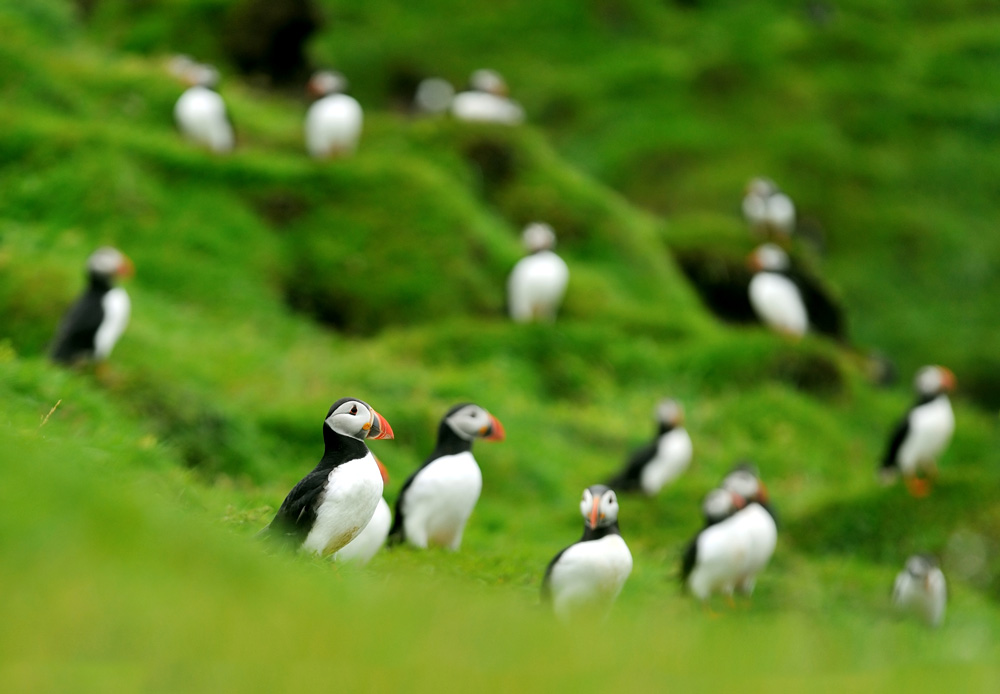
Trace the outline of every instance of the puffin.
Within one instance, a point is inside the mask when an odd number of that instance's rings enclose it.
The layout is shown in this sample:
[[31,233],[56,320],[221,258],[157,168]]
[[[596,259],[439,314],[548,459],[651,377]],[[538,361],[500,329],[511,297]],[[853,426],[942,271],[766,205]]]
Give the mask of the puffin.
[[192,85],[179,98],[174,109],[175,121],[182,134],[190,140],[216,153],[228,153],[234,148],[234,131],[227,114],[225,103],[216,90],[220,73],[214,68],[207,65],[195,64],[188,69],[186,74],[187,82]]
[[577,614],[593,614],[596,610],[604,617],[622,589],[633,567],[632,555],[620,533],[618,522],[619,505],[614,490],[604,485],[594,485],[584,489],[579,509],[585,520],[582,539],[561,551],[550,562],[544,575],[541,592],[543,603],[550,603],[558,618],[567,621]]
[[759,177],[751,180],[746,188],[742,204],[742,211],[745,219],[754,233],[761,237],[784,241],[788,241],[795,230],[796,216],[795,206],[789,196],[782,192],[772,180]]
[[800,289],[788,275],[790,264],[788,254],[777,245],[769,243],[756,248],[747,261],[755,272],[749,284],[748,291],[751,305],[760,320],[774,330],[782,334],[796,338],[802,337],[808,331],[809,319],[805,303]]
[[440,77],[429,77],[422,80],[417,86],[414,97],[413,108],[417,113],[429,115],[436,115],[444,113],[449,109],[455,94],[454,88],[450,82]]
[[504,428],[498,419],[480,406],[470,403],[454,405],[440,421],[436,446],[430,456],[405,482],[396,501],[395,514],[390,532],[390,544],[397,544],[405,540],[414,547],[425,549],[432,545],[443,546],[456,552],[460,547],[465,526],[480,496],[482,485],[481,471],[471,451],[474,439],[481,438],[490,441],[502,441],[505,436]]
[[892,595],[892,603],[898,610],[915,614],[930,626],[939,627],[944,619],[947,600],[947,590],[945,577],[933,556],[921,554],[908,557],[903,571],[897,575]]
[[73,364],[85,361],[104,362],[125,330],[130,317],[131,307],[129,296],[123,288],[115,286],[116,280],[132,276],[134,272],[134,264],[126,255],[112,247],[100,247],[90,255],[86,264],[88,283],[84,292],[63,317],[50,348],[50,356],[56,363]]
[[304,127],[306,147],[309,154],[315,158],[326,158],[350,154],[355,151],[361,134],[363,122],[363,113],[362,108],[356,99],[344,93],[347,87],[347,81],[340,73],[323,70],[315,73],[308,82],[307,91],[317,99],[309,108],[306,115]]
[[365,443],[366,439],[393,439],[393,431],[386,419],[363,400],[346,397],[335,402],[330,408],[323,424],[324,453],[316,467],[289,492],[271,523],[262,531],[262,535],[308,553],[329,556],[344,547],[363,531],[374,515],[383,491],[383,479],[377,462]]
[[689,544],[683,558],[681,575],[684,585],[691,593],[704,602],[714,594],[721,593],[731,600],[734,590],[751,597],[755,587],[757,575],[766,567],[775,549],[777,537],[777,527],[773,516],[766,506],[767,502],[766,488],[754,474],[745,468],[737,468],[725,478],[719,490],[730,495],[728,502],[721,494],[711,493],[703,506],[711,508],[711,516],[706,509],[706,525]]
[[931,485],[937,474],[937,459],[948,446],[955,428],[955,418],[948,395],[956,386],[955,377],[951,370],[942,366],[932,365],[923,367],[917,372],[914,382],[917,399],[895,428],[882,461],[880,474],[884,482],[892,482],[900,472],[908,489],[914,497],[924,497],[930,493]]
[[550,225],[539,222],[527,224],[522,233],[522,243],[529,253],[516,264],[508,279],[507,288],[509,313],[515,322],[524,323],[536,321],[554,322],[564,296],[569,278],[569,270],[565,262],[553,252],[557,237]]
[[[385,542],[391,525],[391,511],[384,497],[380,497],[375,511],[369,523],[357,536],[341,549],[334,554],[334,560],[339,562],[348,561],[357,561],[363,564],[367,564],[381,548]],[[377,457],[375,459],[382,477],[383,485],[387,484],[389,479],[387,469]]]
[[664,399],[657,404],[655,414],[657,429],[654,439],[646,445],[633,452],[622,471],[606,484],[620,492],[639,491],[648,496],[654,496],[667,484],[678,478],[689,467],[693,450],[690,436],[683,426],[684,414],[682,406],[676,400]]
[[507,125],[518,125],[524,120],[524,113],[521,106],[508,98],[509,91],[506,83],[500,73],[487,69],[480,69],[471,74],[468,90],[455,95],[451,102],[451,112],[454,117],[462,121],[495,123]]

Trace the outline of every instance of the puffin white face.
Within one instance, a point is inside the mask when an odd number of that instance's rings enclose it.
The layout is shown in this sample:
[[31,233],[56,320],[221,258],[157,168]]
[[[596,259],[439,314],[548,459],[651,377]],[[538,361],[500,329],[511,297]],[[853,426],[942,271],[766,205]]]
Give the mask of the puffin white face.
[[777,272],[788,270],[790,263],[789,258],[786,252],[781,248],[774,244],[768,243],[760,246],[752,253],[749,260],[752,268],[759,270]]
[[707,521],[714,523],[718,522],[727,518],[745,505],[744,499],[736,493],[723,489],[714,489],[707,494],[702,503],[702,511]]
[[213,89],[218,85],[220,75],[217,69],[210,65],[205,64],[194,63],[189,68],[187,72],[187,81],[191,84]]
[[662,424],[673,427],[680,426],[684,420],[684,414],[682,406],[677,401],[670,399],[664,399],[657,404],[656,411],[656,419]]
[[497,419],[484,409],[475,404],[468,404],[455,407],[443,420],[459,437],[470,441],[476,438],[482,438],[495,441],[503,440],[505,436],[504,428]]
[[499,96],[506,96],[508,93],[508,87],[502,76],[498,72],[488,69],[480,69],[473,72],[470,78],[470,85],[475,90],[490,93]]
[[905,570],[914,578],[920,580],[924,580],[936,565],[932,558],[924,555],[913,555],[906,561]]
[[341,73],[327,70],[322,70],[313,74],[307,86],[308,91],[316,96],[324,96],[329,94],[338,93],[345,91],[347,87],[347,80]]
[[360,400],[351,398],[343,398],[332,406],[325,421],[325,425],[335,432],[347,436],[361,440],[368,438],[373,439],[390,439],[394,437],[391,427],[385,419],[366,403]]
[[522,232],[522,242],[525,248],[532,253],[544,250],[549,250],[555,247],[556,241],[556,237],[554,231],[550,225],[540,222],[534,222],[527,225]]
[[762,197],[766,197],[774,194],[778,192],[777,185],[769,179],[761,177],[757,177],[748,182],[745,192],[748,195],[752,195]]
[[615,491],[603,485],[594,485],[584,490],[580,505],[580,509],[588,527],[592,529],[609,526],[617,522],[619,507]]
[[915,378],[914,385],[917,392],[923,396],[935,396],[948,391],[953,391],[956,386],[956,380],[952,371],[944,367],[938,366],[927,366],[920,369]]
[[727,474],[722,483],[721,488],[725,490],[736,494],[747,501],[757,501],[765,504],[768,500],[766,488],[756,475],[750,469],[740,467]]
[[87,260],[87,270],[92,274],[100,276],[110,280],[111,278],[131,276],[134,272],[134,267],[131,260],[120,251],[112,247],[107,246],[96,249]]

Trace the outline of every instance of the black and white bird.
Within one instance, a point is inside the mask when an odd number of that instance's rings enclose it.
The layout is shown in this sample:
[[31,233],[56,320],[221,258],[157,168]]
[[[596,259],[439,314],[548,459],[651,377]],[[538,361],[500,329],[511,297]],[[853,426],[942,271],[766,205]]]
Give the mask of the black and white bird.
[[728,500],[721,494],[712,493],[706,498],[705,507],[712,499],[711,516],[706,509],[706,526],[689,545],[683,557],[681,577],[685,585],[693,595],[705,602],[715,593],[730,597],[735,590],[748,596],[752,595],[758,574],[766,567],[775,549],[777,538],[777,527],[773,516],[766,506],[767,500],[766,488],[751,471],[739,468],[726,476],[720,491],[731,496]]
[[111,247],[101,247],[89,256],[86,264],[88,284],[83,294],[63,317],[50,348],[50,356],[54,361],[69,364],[92,360],[99,363],[106,360],[127,326],[131,311],[131,304],[128,294],[123,288],[114,285],[117,279],[131,276],[134,272],[132,261],[120,251]]
[[789,196],[782,192],[772,180],[765,178],[753,178],[747,186],[742,203],[743,214],[752,231],[757,235],[766,239],[788,240],[795,230],[796,216],[795,206]]
[[513,125],[520,124],[524,118],[522,106],[508,98],[508,86],[500,74],[492,70],[481,69],[473,72],[470,78],[470,89],[455,95],[451,102],[451,112],[455,118],[465,121],[486,122]]
[[768,326],[779,333],[796,337],[804,336],[809,327],[809,319],[805,303],[800,289],[789,276],[790,262],[787,253],[777,245],[768,243],[759,247],[753,252],[748,260],[751,267],[755,272],[750,282],[748,290],[751,305],[760,320]]
[[482,487],[482,473],[472,453],[473,442],[478,438],[493,441],[503,440],[506,434],[499,420],[480,406],[468,402],[452,407],[441,420],[435,449],[424,463],[405,482],[396,503],[395,514],[389,540],[394,544],[404,540],[418,548],[425,549],[431,545],[442,546],[456,552],[460,547],[465,526],[479,498]]
[[325,451],[317,466],[290,491],[272,521],[262,534],[307,552],[327,556],[341,549],[361,533],[372,519],[383,493],[383,479],[377,462],[365,443],[365,439],[392,439],[394,434],[388,422],[368,404],[356,398],[342,398],[332,405],[323,424]]
[[529,254],[518,262],[512,270],[507,283],[509,312],[514,321],[523,323],[537,321],[554,321],[565,294],[569,278],[569,269],[565,262],[553,252],[556,240],[555,233],[549,225],[537,222],[526,226],[522,234],[522,241]]
[[216,90],[219,78],[219,72],[209,65],[194,64],[187,69],[186,80],[191,86],[179,98],[174,109],[175,121],[181,133],[191,141],[216,153],[226,153],[233,149],[235,141],[233,128],[228,116],[224,100]]
[[956,388],[955,376],[948,368],[934,365],[921,368],[916,375],[914,384],[918,399],[895,428],[883,459],[880,473],[884,481],[891,481],[901,473],[908,489],[914,496],[923,497],[930,493],[930,487],[937,474],[937,460],[947,447],[954,432],[955,420],[948,394]]
[[[355,561],[366,564],[376,555],[386,541],[391,525],[391,510],[384,497],[380,497],[375,511],[368,525],[350,542],[334,554],[334,561]],[[384,486],[389,480],[388,473],[384,465],[376,458]]]
[[308,92],[318,98],[308,109],[304,126],[306,146],[308,153],[315,158],[325,158],[351,154],[356,150],[363,126],[363,111],[358,101],[344,92],[347,87],[347,81],[340,73],[324,70],[314,74],[308,84]]
[[582,539],[558,553],[548,565],[542,584],[542,601],[551,603],[556,615],[566,621],[577,614],[593,614],[596,610],[603,618],[619,594],[632,570],[632,556],[620,533],[618,522],[619,507],[614,489],[602,485],[594,485],[584,490],[579,509],[585,520]]
[[655,439],[632,453],[622,471],[607,484],[619,492],[630,491],[640,491],[649,496],[657,494],[665,485],[674,481],[689,467],[693,451],[691,437],[683,426],[684,412],[680,403],[671,399],[665,399],[658,403],[655,413],[657,428]]
[[945,615],[947,599],[947,589],[945,577],[934,558],[929,555],[915,555],[908,558],[904,570],[898,574],[894,584],[892,602],[897,609],[915,614],[932,627],[938,627],[943,621]]

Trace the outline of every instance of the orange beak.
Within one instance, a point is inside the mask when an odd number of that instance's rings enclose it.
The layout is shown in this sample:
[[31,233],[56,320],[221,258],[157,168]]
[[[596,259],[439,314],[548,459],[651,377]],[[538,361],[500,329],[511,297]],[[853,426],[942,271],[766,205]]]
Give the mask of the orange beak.
[[598,498],[594,498],[593,505],[591,512],[588,519],[588,525],[594,530],[597,526],[599,511],[600,497],[596,497]]
[[754,271],[759,271],[763,269],[759,259],[756,252],[749,254],[746,260],[746,264],[748,268]]
[[744,508],[746,504],[746,500],[741,496],[733,492],[730,491],[732,499],[734,505],[737,510]]
[[380,414],[372,409],[374,416],[367,438],[372,439],[390,439],[394,438],[393,430],[387,420]]
[[128,257],[123,255],[122,261],[115,273],[118,278],[126,278],[134,276],[135,272],[134,262]]
[[490,424],[484,433],[484,440],[493,441],[501,441],[505,439],[505,431],[503,426],[499,420],[491,414],[490,417]]
[[387,470],[383,463],[375,456],[375,460],[378,466],[384,485],[389,483],[389,475]]
[[949,369],[945,367],[941,367],[942,379],[943,384],[947,390],[954,391],[957,387],[957,382],[954,373]]
[[769,499],[767,488],[763,482],[759,482],[759,486],[758,497],[759,501],[764,504],[768,503]]

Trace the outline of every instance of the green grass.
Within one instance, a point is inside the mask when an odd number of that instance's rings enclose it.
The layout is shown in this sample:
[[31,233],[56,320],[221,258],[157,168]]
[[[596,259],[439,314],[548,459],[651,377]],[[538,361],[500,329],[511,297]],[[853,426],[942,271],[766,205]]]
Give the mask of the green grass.
[[[715,3],[698,11],[645,2],[520,4],[473,12],[458,4],[323,3],[337,21],[312,44],[313,54],[347,71],[366,106],[366,131],[358,157],[325,165],[306,160],[298,140],[304,104],[228,78],[222,87],[242,138],[233,157],[212,157],[178,140],[168,114],[181,88],[166,75],[161,54],[176,47],[217,58],[210,28],[226,4],[207,0],[129,4],[101,1],[90,25],[81,25],[62,2],[0,3],[0,476],[0,686],[4,691],[278,689],[294,686],[366,688],[619,689],[879,690],[890,686],[995,691],[1000,627],[1000,457],[995,402],[997,236],[990,231],[996,147],[989,135],[993,20],[973,2],[960,14],[924,5],[837,3],[836,23],[820,31],[778,4]],[[322,414],[343,394],[365,398],[392,422],[397,439],[372,445],[391,473],[388,500],[431,449],[438,417],[455,401],[476,400],[504,421],[507,442],[476,445],[485,487],[460,554],[396,549],[362,568],[265,553],[252,537],[320,454]],[[880,347],[900,363],[904,384],[885,391],[871,387],[856,354],[814,337],[792,345],[753,327],[723,326],[710,317],[674,265],[670,249],[709,249],[736,259],[751,247],[737,217],[739,190],[764,167],[827,229],[828,255],[809,257],[841,293],[858,344]],[[652,403],[666,394],[684,401],[696,452],[692,471],[655,500],[624,498],[621,521],[636,567],[609,622],[559,626],[535,603],[545,563],[580,533],[580,489],[609,475],[652,432]],[[675,574],[683,545],[698,528],[698,500],[737,459],[759,463],[781,516],[780,546],[750,606],[712,619],[678,590]],[[889,430],[909,402],[908,373],[928,360],[948,363],[973,393],[956,399],[958,429],[934,496],[922,503],[876,483],[874,470]],[[136,260],[133,320],[105,376],[56,369],[43,359],[54,326],[82,283],[81,260],[99,243],[117,243]],[[407,118],[389,110],[391,73],[407,62],[454,79],[487,61],[505,72],[531,115],[532,126],[511,130]],[[514,326],[504,318],[502,288],[522,224],[537,217],[554,223],[573,275],[564,315],[555,326]],[[893,616],[887,604],[893,576],[913,550],[941,554],[954,600],[938,633]],[[901,21],[907,41],[887,41],[881,26]],[[433,34],[447,47],[433,64],[424,44]]]

